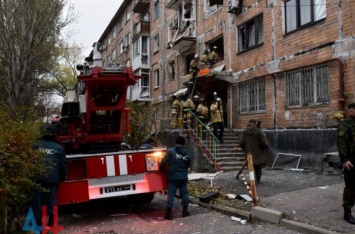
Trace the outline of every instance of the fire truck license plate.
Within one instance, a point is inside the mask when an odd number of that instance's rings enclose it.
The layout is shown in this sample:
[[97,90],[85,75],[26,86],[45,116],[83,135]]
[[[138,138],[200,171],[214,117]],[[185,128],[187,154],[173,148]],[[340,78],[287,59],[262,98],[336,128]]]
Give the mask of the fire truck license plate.
[[109,193],[122,191],[126,191],[131,189],[131,186],[129,185],[125,185],[123,186],[119,186],[109,187],[101,188],[101,193]]

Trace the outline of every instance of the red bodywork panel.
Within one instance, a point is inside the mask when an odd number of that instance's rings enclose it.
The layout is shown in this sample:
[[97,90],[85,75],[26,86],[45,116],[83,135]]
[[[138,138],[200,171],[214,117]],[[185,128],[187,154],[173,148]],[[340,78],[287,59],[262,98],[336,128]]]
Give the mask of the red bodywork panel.
[[126,108],[127,87],[134,84],[142,77],[134,75],[130,67],[105,68],[95,67],[89,73],[78,75],[78,81],[75,95],[66,97],[62,107],[62,117],[58,123],[59,129],[58,141],[70,149],[77,149],[94,144],[115,143],[120,144],[123,140],[123,133],[129,133],[128,108]]
[[57,205],[89,201],[93,199],[149,193],[166,190],[167,186],[165,174],[159,171],[158,165],[165,153],[166,149],[140,150],[122,151],[120,147],[124,134],[130,131],[128,118],[129,110],[126,106],[127,87],[135,84],[141,77],[133,74],[132,68],[120,66],[107,68],[95,67],[91,69],[84,69],[78,77],[78,82],[75,91],[68,91],[62,107],[62,116],[58,122],[52,123],[57,125],[59,129],[57,139],[65,148],[67,155],[66,163],[68,172],[66,180],[60,183],[57,193]]

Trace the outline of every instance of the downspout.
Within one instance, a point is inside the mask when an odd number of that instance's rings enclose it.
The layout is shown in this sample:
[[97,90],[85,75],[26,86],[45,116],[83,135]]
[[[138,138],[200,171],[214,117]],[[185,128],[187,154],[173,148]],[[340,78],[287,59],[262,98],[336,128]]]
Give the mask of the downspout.
[[277,116],[277,110],[276,112],[277,106],[277,100],[276,102],[277,98],[276,85],[276,75],[274,74],[270,76],[274,77],[273,78],[274,92],[274,101],[273,116],[273,123],[274,127],[273,128],[275,129],[277,125],[277,118],[276,114]]
[[[162,95],[162,104],[163,102],[162,109],[162,114],[163,118],[167,117],[165,111],[165,79],[166,74],[165,70],[166,62],[166,58],[165,39],[166,35],[165,28],[165,22],[166,18],[165,11],[165,5],[163,5],[162,14],[163,14],[161,26],[163,30],[162,31],[162,58],[161,62],[162,70],[162,91],[161,89]],[[162,118],[162,122],[161,126],[163,126],[163,120]]]
[[339,106],[339,111],[344,111],[345,109],[345,103],[344,86],[344,75],[343,66],[344,68],[342,61],[338,58],[334,59],[338,62],[339,78],[339,100],[338,98]]

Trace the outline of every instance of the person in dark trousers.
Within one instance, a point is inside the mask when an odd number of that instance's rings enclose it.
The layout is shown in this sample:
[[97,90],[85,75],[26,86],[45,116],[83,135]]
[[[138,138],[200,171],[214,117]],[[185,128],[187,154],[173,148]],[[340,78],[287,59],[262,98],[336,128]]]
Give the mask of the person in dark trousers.
[[[220,98],[216,98],[216,102],[212,103],[210,107],[211,117],[213,125],[213,133],[223,145],[224,142],[223,139],[224,131],[225,125],[224,127],[223,109]],[[217,136],[218,130],[219,128],[219,133]]]
[[262,168],[266,162],[266,156],[265,152],[268,148],[268,142],[265,134],[260,127],[261,122],[257,119],[250,119],[246,129],[242,132],[239,146],[244,150],[245,154],[251,153],[252,155],[254,171],[256,179],[256,184],[260,183],[262,175]]
[[348,117],[339,123],[337,129],[337,146],[338,152],[342,165],[344,176],[345,188],[344,186],[343,197],[344,220],[351,224],[355,224],[355,219],[352,215],[351,209],[354,205],[355,197],[355,167],[354,169],[355,161],[355,107],[355,103],[348,104]]
[[58,185],[60,181],[65,180],[67,172],[65,162],[65,153],[63,147],[55,141],[54,136],[57,132],[57,127],[51,124],[49,124],[44,127],[44,132],[42,137],[33,147],[43,153],[45,166],[45,171],[44,175],[38,176],[33,180],[40,186],[34,189],[34,193],[31,204],[32,209],[34,213],[37,225],[41,226],[42,212],[42,195],[45,195],[46,199],[47,211],[49,217],[48,222],[48,226],[53,226],[53,220],[54,216],[53,209],[56,203],[56,190]]
[[160,170],[166,170],[168,186],[168,190],[166,208],[166,212],[164,218],[169,220],[173,220],[173,214],[172,210],[174,205],[174,197],[176,193],[177,189],[179,189],[179,193],[182,199],[181,203],[183,207],[182,217],[186,217],[190,215],[190,212],[188,212],[189,198],[187,187],[188,177],[188,170],[191,164],[191,155],[187,150],[185,146],[185,140],[182,136],[178,136],[174,147],[168,149],[164,157],[161,162],[160,166]]

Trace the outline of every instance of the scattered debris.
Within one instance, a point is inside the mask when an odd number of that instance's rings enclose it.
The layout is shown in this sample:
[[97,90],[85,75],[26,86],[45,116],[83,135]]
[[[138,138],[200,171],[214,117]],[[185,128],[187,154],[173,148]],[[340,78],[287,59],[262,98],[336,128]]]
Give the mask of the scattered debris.
[[78,219],[82,218],[82,216],[77,214],[74,214],[73,212],[72,217],[75,218],[80,218]]
[[241,218],[235,217],[236,216],[231,216],[231,219],[235,221],[239,221],[237,222],[241,221]]
[[126,214],[111,214],[111,217],[124,216],[128,215]]
[[245,194],[240,194],[236,196],[236,200],[237,199],[241,200],[242,199],[246,201],[251,202],[252,200],[252,199],[249,195]]
[[218,192],[210,192],[208,193],[207,193],[199,197],[199,199],[200,201],[205,203],[209,203],[211,199],[218,197],[221,194]]
[[278,153],[272,165],[272,168],[276,167],[277,168],[282,168],[284,169],[289,168],[298,169],[299,164],[301,159],[301,155],[292,154],[282,153]]

